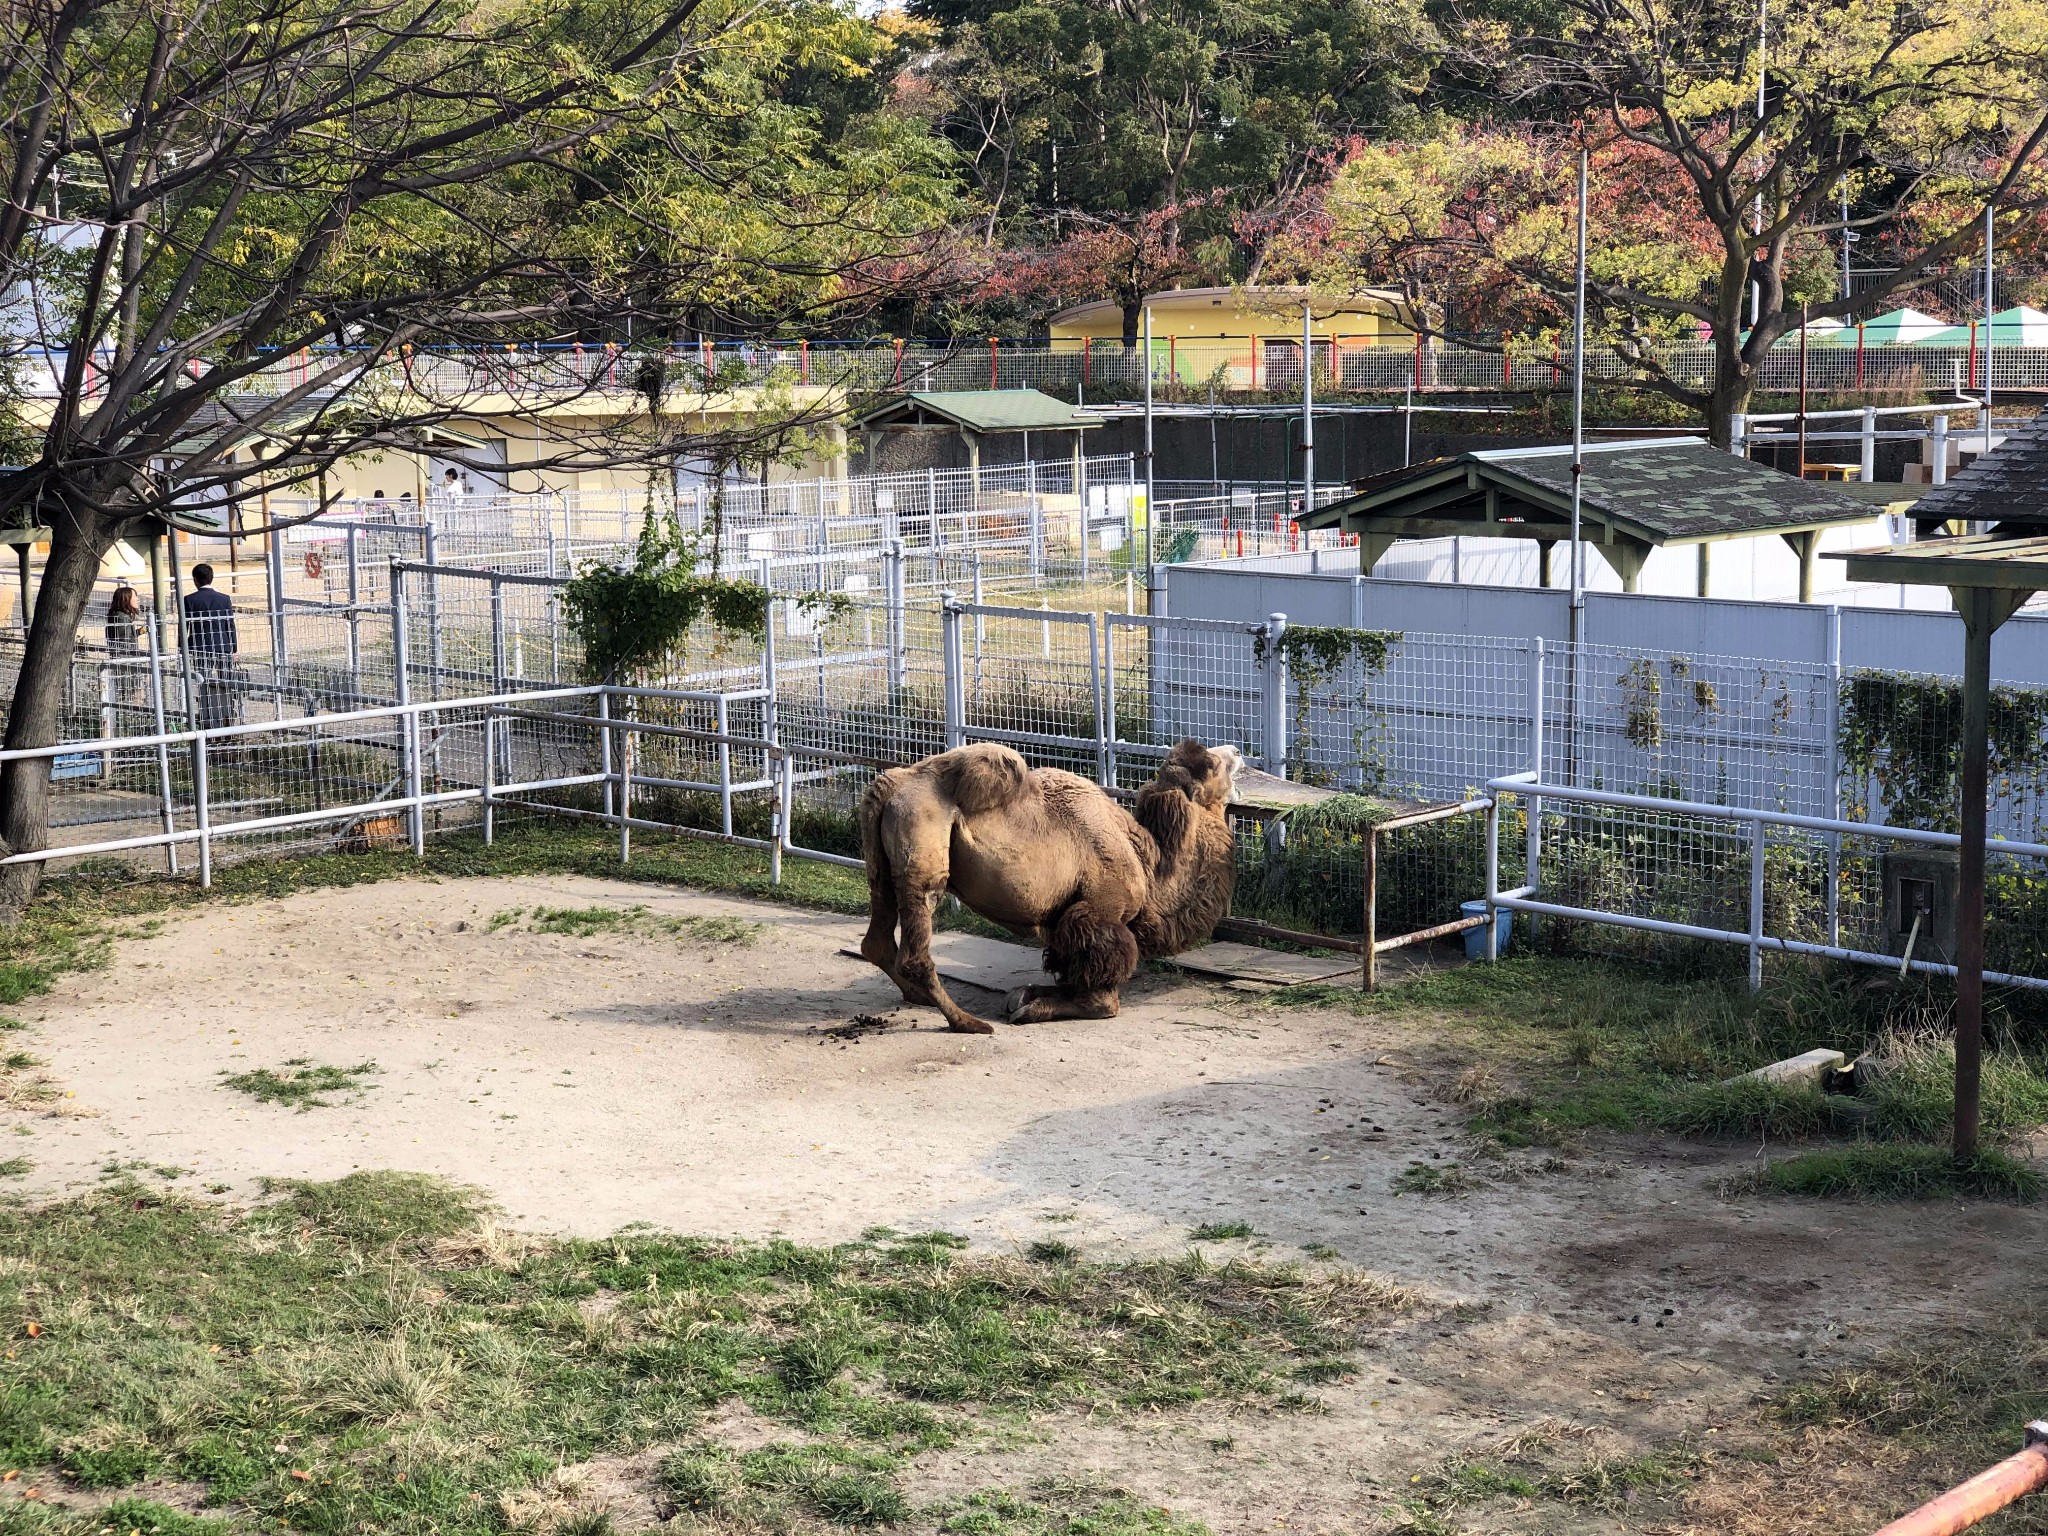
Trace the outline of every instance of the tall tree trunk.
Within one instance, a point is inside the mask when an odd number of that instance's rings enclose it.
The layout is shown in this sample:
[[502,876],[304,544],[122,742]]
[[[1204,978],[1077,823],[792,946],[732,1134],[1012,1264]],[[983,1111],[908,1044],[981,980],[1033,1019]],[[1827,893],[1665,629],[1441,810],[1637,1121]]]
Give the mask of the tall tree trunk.
[[[9,750],[57,743],[78,629],[91,597],[102,559],[112,544],[111,523],[93,510],[45,501],[45,514],[52,526],[52,546],[36,599],[26,648],[8,716],[5,744]],[[39,851],[47,846],[50,812],[50,758],[42,757],[0,764],[0,854]],[[38,889],[45,865],[36,863],[0,866],[0,923],[14,921]]]

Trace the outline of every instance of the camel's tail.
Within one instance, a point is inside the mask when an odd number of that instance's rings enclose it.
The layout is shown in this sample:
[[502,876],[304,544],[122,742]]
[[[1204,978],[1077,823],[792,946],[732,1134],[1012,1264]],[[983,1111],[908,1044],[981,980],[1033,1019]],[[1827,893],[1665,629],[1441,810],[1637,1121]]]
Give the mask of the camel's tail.
[[939,779],[942,792],[961,813],[972,815],[998,810],[1024,794],[1030,770],[1022,757],[1010,747],[986,741],[953,749],[930,761]]
[[880,823],[888,803],[912,770],[904,768],[893,768],[880,772],[863,796],[859,813],[862,855],[870,889],[871,902],[893,913],[895,906],[894,876],[887,853],[886,842],[880,835]]

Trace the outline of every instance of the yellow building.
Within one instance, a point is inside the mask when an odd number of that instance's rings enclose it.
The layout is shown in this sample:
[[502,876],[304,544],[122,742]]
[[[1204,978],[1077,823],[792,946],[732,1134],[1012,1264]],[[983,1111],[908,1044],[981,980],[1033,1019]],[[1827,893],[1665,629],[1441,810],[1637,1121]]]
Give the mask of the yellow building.
[[[1147,295],[1156,367],[1192,386],[1211,382],[1231,389],[1259,389],[1300,382],[1304,309],[1306,305],[1317,373],[1341,376],[1343,357],[1349,350],[1415,346],[1418,316],[1415,304],[1398,290],[1370,288],[1339,294],[1297,286],[1175,288]],[[1124,315],[1119,303],[1105,299],[1073,306],[1052,316],[1048,330],[1055,350],[1080,349],[1085,354],[1123,345]]]

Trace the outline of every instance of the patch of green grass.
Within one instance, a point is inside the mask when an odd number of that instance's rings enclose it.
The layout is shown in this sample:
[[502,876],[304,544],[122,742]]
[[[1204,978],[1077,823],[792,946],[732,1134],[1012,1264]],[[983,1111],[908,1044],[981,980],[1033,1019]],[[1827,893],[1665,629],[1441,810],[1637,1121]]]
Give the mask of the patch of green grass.
[[488,933],[517,928],[527,932],[585,938],[611,933],[653,933],[710,944],[740,947],[752,946],[765,930],[763,925],[727,915],[655,916],[643,903],[625,907],[592,906],[575,908],[538,906],[530,908],[518,907],[496,912],[487,923]]
[[[1936,1166],[1953,1114],[1953,1052],[1946,1040],[1953,988],[1937,980],[1801,962],[1770,966],[1763,991],[1752,995],[1740,979],[1618,960],[1522,955],[1498,963],[1430,974],[1374,994],[1330,986],[1288,988],[1269,996],[1275,1006],[1338,1008],[1379,1018],[1424,1020],[1483,1053],[1482,1086],[1453,1096],[1468,1105],[1474,1132],[1504,1146],[1553,1145],[1590,1130],[1657,1131],[1705,1139],[1794,1141],[1847,1133],[1902,1145],[1895,1157],[1860,1148],[1831,1149],[1774,1176],[1770,1186],[1833,1194],[1890,1185],[1904,1192],[1954,1179]],[[1982,1135],[1992,1147],[2011,1148],[2048,1122],[2048,1010],[2028,995],[1996,992],[1988,1001]],[[1741,1079],[1740,1074],[1816,1047],[1880,1059],[1883,1067],[1860,1098],[1826,1094],[1819,1086]],[[2001,1158],[1965,1178],[1970,1187],[2016,1199],[2035,1181],[2028,1171]]]
[[1031,1243],[1026,1250],[1026,1256],[1034,1262],[1045,1264],[1066,1264],[1076,1262],[1080,1257],[1080,1250],[1072,1244],[1057,1240],[1039,1240]]
[[322,1095],[335,1094],[361,1095],[370,1085],[366,1079],[382,1070],[373,1060],[345,1067],[318,1063],[302,1057],[287,1059],[279,1069],[258,1068],[235,1074],[222,1073],[223,1085],[249,1095],[261,1102],[289,1105],[304,1113],[313,1108],[332,1107],[332,1100]]
[[[975,1434],[992,1413],[1149,1409],[1203,1399],[1287,1409],[1302,1375],[1331,1369],[1416,1302],[1410,1292],[1364,1275],[1245,1263],[1042,1264],[964,1253],[952,1233],[881,1237],[832,1248],[701,1240],[633,1230],[603,1241],[505,1241],[469,1193],[418,1175],[363,1172],[335,1182],[278,1182],[265,1203],[246,1210],[119,1177],[90,1194],[43,1206],[0,1205],[1,1315],[39,1324],[0,1364],[0,1466],[54,1466],[78,1481],[117,1490],[154,1476],[195,1481],[257,1523],[320,1533],[384,1529],[498,1536],[503,1499],[543,1500],[558,1466],[665,1443],[684,1446],[662,1475],[677,1504],[768,1524],[884,1525],[909,1517],[897,1479],[905,1455]],[[731,1398],[790,1428],[793,1443],[735,1455],[700,1443],[702,1414]]]
[[1217,1241],[1254,1239],[1259,1235],[1250,1224],[1242,1221],[1202,1223],[1193,1228],[1189,1235],[1190,1241]]
[[1966,1197],[2030,1203],[2040,1197],[2044,1183],[2040,1171],[2000,1150],[1985,1148],[1960,1165],[1946,1147],[1913,1143],[1863,1141],[1819,1148],[1768,1164],[1756,1177],[1755,1186],[1783,1193],[1836,1199],[1905,1200]]
[[20,1156],[0,1160],[0,1177],[22,1177],[32,1171],[34,1164],[30,1158]]
[[983,1490],[937,1511],[938,1529],[945,1536],[1207,1536],[1207,1526],[1174,1515],[1165,1508],[1143,1503],[1123,1490],[1085,1482],[1042,1482],[1024,1493],[998,1489]]
[[1412,1162],[1391,1180],[1391,1188],[1396,1195],[1419,1194],[1428,1196],[1455,1197],[1469,1193],[1478,1186],[1478,1180],[1460,1163]]

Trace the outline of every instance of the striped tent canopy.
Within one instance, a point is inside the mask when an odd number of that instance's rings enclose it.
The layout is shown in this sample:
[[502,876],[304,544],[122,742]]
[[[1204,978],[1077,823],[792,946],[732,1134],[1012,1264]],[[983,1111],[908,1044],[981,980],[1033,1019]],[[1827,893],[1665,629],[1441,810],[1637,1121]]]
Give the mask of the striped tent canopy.
[[[1862,328],[1863,341],[1868,345],[1879,345],[1923,342],[1951,328],[1945,321],[1908,307],[1873,317],[1865,322]],[[1853,326],[1841,336],[1843,341],[1854,341],[1855,333]]]
[[[1993,347],[2048,347],[2048,312],[2022,305],[1992,315],[1991,340]],[[1918,340],[1920,345],[1957,347],[1982,346],[1985,340],[1983,327],[1981,323],[1973,327],[1969,323],[1948,327]]]

